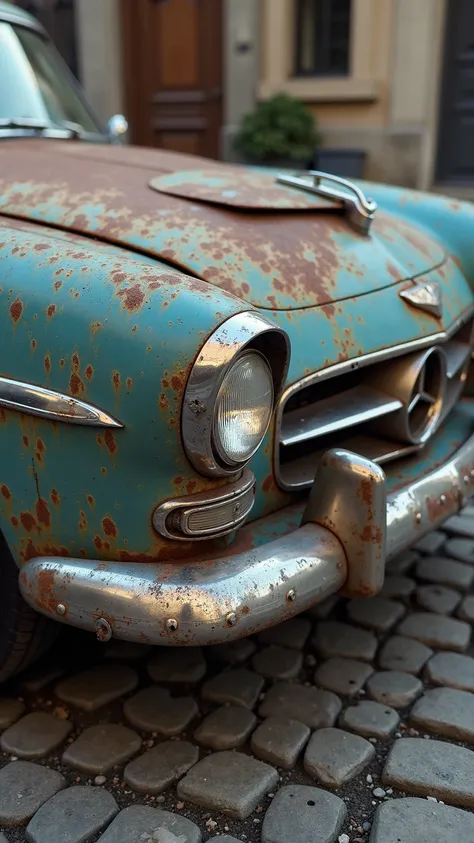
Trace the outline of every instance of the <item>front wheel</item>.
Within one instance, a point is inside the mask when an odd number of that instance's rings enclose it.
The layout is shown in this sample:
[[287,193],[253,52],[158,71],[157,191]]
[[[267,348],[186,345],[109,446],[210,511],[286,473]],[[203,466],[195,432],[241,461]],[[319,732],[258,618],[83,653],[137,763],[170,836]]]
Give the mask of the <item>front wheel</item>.
[[57,634],[59,626],[36,612],[24,601],[18,586],[18,570],[1,533],[0,534],[0,683],[26,668],[51,646]]

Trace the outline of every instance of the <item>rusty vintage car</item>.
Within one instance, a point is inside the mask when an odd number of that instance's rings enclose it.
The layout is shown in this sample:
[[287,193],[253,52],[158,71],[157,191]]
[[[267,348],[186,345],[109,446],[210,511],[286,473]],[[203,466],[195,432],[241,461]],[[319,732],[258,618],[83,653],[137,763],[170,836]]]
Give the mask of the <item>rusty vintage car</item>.
[[74,88],[47,55],[51,47],[33,20],[2,4],[0,15],[0,63],[30,65],[31,103],[16,111],[3,82],[0,87],[0,425],[1,447],[0,494],[0,679],[27,665],[61,622],[89,630],[105,641],[111,637],[165,645],[225,643],[301,612],[331,594],[370,596],[381,590],[385,564],[455,513],[474,490],[474,448],[471,367],[474,308],[474,206],[434,195],[373,184],[351,184],[323,174],[263,172],[163,151],[111,145]]

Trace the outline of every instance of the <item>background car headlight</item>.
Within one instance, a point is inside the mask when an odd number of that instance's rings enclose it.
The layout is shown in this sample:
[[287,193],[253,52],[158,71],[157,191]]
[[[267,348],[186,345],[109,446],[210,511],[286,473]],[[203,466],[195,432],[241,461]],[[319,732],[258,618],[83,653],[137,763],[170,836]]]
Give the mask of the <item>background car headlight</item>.
[[262,355],[254,351],[250,351],[241,355],[231,367],[225,376],[218,393],[215,406],[213,433],[216,449],[219,456],[227,465],[239,466],[246,462],[256,451],[264,438],[272,415],[274,396],[273,379],[270,367]]

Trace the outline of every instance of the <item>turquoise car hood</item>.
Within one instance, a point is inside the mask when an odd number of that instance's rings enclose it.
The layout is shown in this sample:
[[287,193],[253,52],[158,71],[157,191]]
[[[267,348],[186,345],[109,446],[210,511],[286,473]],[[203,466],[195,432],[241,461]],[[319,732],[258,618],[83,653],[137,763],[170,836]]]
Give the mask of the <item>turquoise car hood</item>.
[[70,141],[16,139],[3,142],[0,147],[0,213],[66,229],[151,255],[226,291],[256,307],[277,310],[288,310],[329,304],[378,290],[424,273],[445,261],[444,248],[426,231],[399,215],[378,210],[369,237],[357,233],[350,227],[341,207],[327,200],[276,183],[274,175],[163,151],[128,147],[105,147]]

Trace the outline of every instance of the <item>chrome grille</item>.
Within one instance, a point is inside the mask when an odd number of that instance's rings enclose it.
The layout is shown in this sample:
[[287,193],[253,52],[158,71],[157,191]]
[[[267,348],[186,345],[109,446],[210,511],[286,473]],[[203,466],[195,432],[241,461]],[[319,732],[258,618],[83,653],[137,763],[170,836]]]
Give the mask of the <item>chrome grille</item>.
[[474,337],[474,319],[470,319],[462,325],[457,324],[450,332],[438,334],[411,344],[334,366],[306,378],[286,391],[281,399],[277,415],[276,474],[279,485],[286,490],[298,490],[311,486],[318,461],[322,454],[331,447],[347,448],[381,464],[420,450],[433,434],[461,395],[471,360]]

